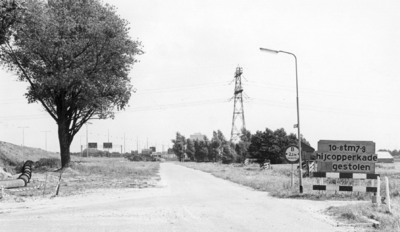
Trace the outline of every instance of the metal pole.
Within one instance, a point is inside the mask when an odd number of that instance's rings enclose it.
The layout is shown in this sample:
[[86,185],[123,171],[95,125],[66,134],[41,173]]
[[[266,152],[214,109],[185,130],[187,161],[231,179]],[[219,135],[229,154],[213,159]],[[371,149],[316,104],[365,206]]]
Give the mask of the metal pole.
[[30,128],[26,126],[24,127],[20,127],[18,128],[22,128],[23,134],[23,141],[22,145],[24,148],[24,129],[26,128]]
[[88,148],[89,150],[88,143],[88,125],[86,122],[86,138],[87,152],[87,158],[88,156]]
[[263,51],[276,54],[281,53],[285,53],[291,55],[295,58],[295,62],[296,80],[296,94],[297,114],[297,121],[298,135],[298,139],[299,157],[300,155],[299,162],[299,189],[300,193],[303,193],[302,178],[302,152],[301,141],[300,124],[299,105],[298,83],[298,79],[297,62],[297,57],[292,53],[280,50],[275,50],[263,48],[260,48],[261,51]]
[[278,51],[280,52],[292,55],[295,59],[295,63],[296,79],[296,94],[297,112],[297,124],[298,134],[298,138],[299,156],[300,154],[299,161],[299,192],[302,193],[303,193],[302,177],[302,151],[301,142],[300,123],[299,104],[298,84],[298,80],[297,61],[297,57],[293,54],[288,52],[282,51]]
[[86,138],[87,152],[87,157],[89,157],[89,153],[88,138],[88,124],[92,124],[90,122],[86,122]]
[[293,170],[293,164],[291,164],[291,188],[293,188],[294,177]]
[[47,153],[47,132],[51,132],[49,131],[41,131],[45,133],[45,149]]
[[297,110],[297,119],[298,137],[298,142],[300,158],[299,159],[300,166],[299,184],[299,189],[300,193],[303,193],[302,176],[302,151],[301,142],[300,123],[300,118],[299,107],[299,103],[298,84],[298,79],[297,62],[297,58],[294,54],[288,53],[289,54],[293,55],[295,59],[296,77],[296,92]]

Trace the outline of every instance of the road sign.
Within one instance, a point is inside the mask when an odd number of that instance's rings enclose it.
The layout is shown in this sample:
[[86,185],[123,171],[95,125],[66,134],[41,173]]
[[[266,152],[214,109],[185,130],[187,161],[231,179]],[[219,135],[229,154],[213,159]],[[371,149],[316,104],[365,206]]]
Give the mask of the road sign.
[[375,163],[377,162],[378,158],[375,152],[375,143],[371,141],[347,141],[325,140],[320,140],[318,143],[318,150],[316,154],[316,158],[318,162],[318,171],[325,172],[355,173],[368,173],[372,174],[375,173]]
[[91,148],[97,148],[97,143],[88,143],[88,147]]
[[320,162],[353,162],[362,163],[360,162],[376,163],[378,159],[377,154],[364,154],[352,153],[354,154],[348,153],[342,153],[322,152],[317,152],[316,155],[316,160]]
[[108,142],[104,142],[106,143],[103,143],[103,148],[106,149],[112,149],[112,143]]
[[350,173],[365,173],[374,174],[375,172],[375,163],[369,163],[349,162],[319,162],[317,168],[318,172],[329,172]]
[[299,161],[300,156],[299,154],[299,150],[297,146],[295,145],[290,145],[284,150],[285,152],[284,157],[287,161],[287,162],[292,164],[300,162]]
[[364,153],[371,154],[375,154],[375,143],[371,141],[347,141],[325,140],[320,140],[318,143],[318,152],[326,152],[345,153],[349,153],[366,154]]

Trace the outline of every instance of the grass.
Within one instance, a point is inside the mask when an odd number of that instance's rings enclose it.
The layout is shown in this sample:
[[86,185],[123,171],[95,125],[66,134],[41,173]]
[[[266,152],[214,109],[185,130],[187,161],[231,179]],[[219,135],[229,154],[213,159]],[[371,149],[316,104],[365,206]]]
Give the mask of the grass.
[[[110,188],[126,188],[137,187],[139,183],[148,183],[145,185],[149,187],[149,183],[155,183],[159,178],[158,174],[159,166],[159,162],[131,162],[121,158],[90,158],[73,161],[71,168],[66,169],[62,174],[59,196],[66,196],[80,194],[88,190]],[[42,184],[40,188],[27,191],[16,192],[7,190],[8,200],[23,201],[27,198],[37,198],[54,195],[56,186],[59,180],[60,172],[55,172],[59,167],[59,160],[47,160],[43,159],[35,163],[31,181],[27,186],[36,186]],[[46,189],[43,188],[46,181]]]
[[[249,165],[235,164],[225,165],[217,163],[202,163],[186,162],[178,164],[210,173],[215,176],[224,179],[262,191],[266,191],[272,196],[280,198],[294,198],[316,200],[327,200],[360,201],[360,204],[352,204],[345,206],[328,208],[327,213],[346,223],[364,223],[369,219],[374,219],[380,222],[380,227],[376,230],[383,231],[400,231],[400,163],[388,164],[376,164],[376,171],[381,177],[381,196],[385,197],[386,193],[384,177],[388,177],[392,212],[389,213],[386,205],[377,206],[376,204],[372,204],[372,193],[335,192],[333,191],[316,191],[312,190],[312,186],[318,183],[318,178],[303,178],[303,194],[299,194],[298,179],[298,175],[294,176],[295,185],[291,187],[291,164],[277,165],[272,165],[272,170],[260,170],[259,165]],[[371,180],[331,179],[324,179],[324,184],[353,185],[371,186]]]
[[369,223],[368,219],[372,219],[378,221],[380,224],[378,228],[372,229],[371,227],[370,232],[375,230],[389,232],[396,231],[400,231],[400,211],[398,208],[400,205],[400,198],[393,198],[391,204],[391,212],[389,212],[387,205],[384,204],[379,206],[375,204],[367,203],[362,203],[350,205],[335,207],[331,207],[327,209],[327,213],[335,217],[336,219],[345,223]]

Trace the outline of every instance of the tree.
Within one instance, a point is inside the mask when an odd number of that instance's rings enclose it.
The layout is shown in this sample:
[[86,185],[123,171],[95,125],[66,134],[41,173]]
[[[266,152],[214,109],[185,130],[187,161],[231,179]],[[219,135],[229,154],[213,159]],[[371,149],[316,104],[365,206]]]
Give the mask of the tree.
[[78,1],[56,0],[26,0],[26,13],[22,23],[15,24],[13,28],[13,38],[1,45],[0,54],[3,66],[16,73],[20,81],[27,81],[30,85],[25,95],[29,103],[39,102],[45,110],[57,123],[62,168],[68,167],[70,162],[70,146],[75,135],[88,120],[95,117],[101,119],[114,118],[113,109],[121,110],[125,108],[131,96],[132,88],[128,74],[133,64],[137,61],[135,56],[143,53],[140,42],[132,40],[128,34],[128,23],[117,15],[115,8],[109,5],[104,5],[98,0],[82,0]]
[[18,0],[0,0],[0,45],[4,44],[7,40],[8,41],[12,33],[12,27],[16,24],[20,22],[25,9],[22,2]]
[[217,132],[213,131],[213,136],[210,142],[210,154],[212,158],[212,159],[216,161],[220,159],[221,149],[222,143],[219,138]]
[[[248,151],[250,156],[259,160],[259,162],[264,162],[265,160],[269,160],[273,163],[282,163],[283,161],[282,154],[284,149],[291,144],[297,144],[297,138],[295,134],[291,134],[287,135],[287,134],[283,128],[273,131],[267,128],[264,132],[258,131],[253,135],[251,137],[251,142]],[[306,141],[305,139],[302,140]]]
[[194,160],[195,150],[194,144],[193,140],[192,140],[188,138],[186,141],[186,153],[189,159],[192,161]]
[[234,148],[234,144],[231,144],[227,143],[222,146],[222,158],[221,156],[222,163],[227,164],[231,163],[236,162],[236,161],[238,157],[236,153]]
[[182,161],[185,156],[185,150],[186,140],[184,136],[182,136],[178,131],[176,134],[176,139],[174,140],[172,140],[173,145],[172,149],[175,154],[178,158],[181,163]]
[[244,128],[242,128],[242,135],[240,136],[240,140],[235,146],[235,150],[237,154],[239,159],[238,162],[242,162],[243,163],[248,156],[248,150],[251,142],[251,132],[247,130]]
[[197,162],[205,161],[208,155],[208,149],[207,145],[205,141],[196,139],[194,142],[195,154],[195,158]]
[[225,145],[229,143],[228,142],[225,138],[225,137],[221,131],[219,129],[217,132],[217,136],[220,141],[221,141],[221,145]]

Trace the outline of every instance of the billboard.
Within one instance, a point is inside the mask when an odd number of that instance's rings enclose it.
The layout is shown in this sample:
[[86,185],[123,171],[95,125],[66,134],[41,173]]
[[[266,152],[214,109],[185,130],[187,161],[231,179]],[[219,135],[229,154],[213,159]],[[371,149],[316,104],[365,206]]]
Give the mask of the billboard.
[[106,149],[112,149],[112,143],[110,142],[104,142],[103,144],[103,148]]
[[97,143],[88,143],[88,148],[97,148]]

